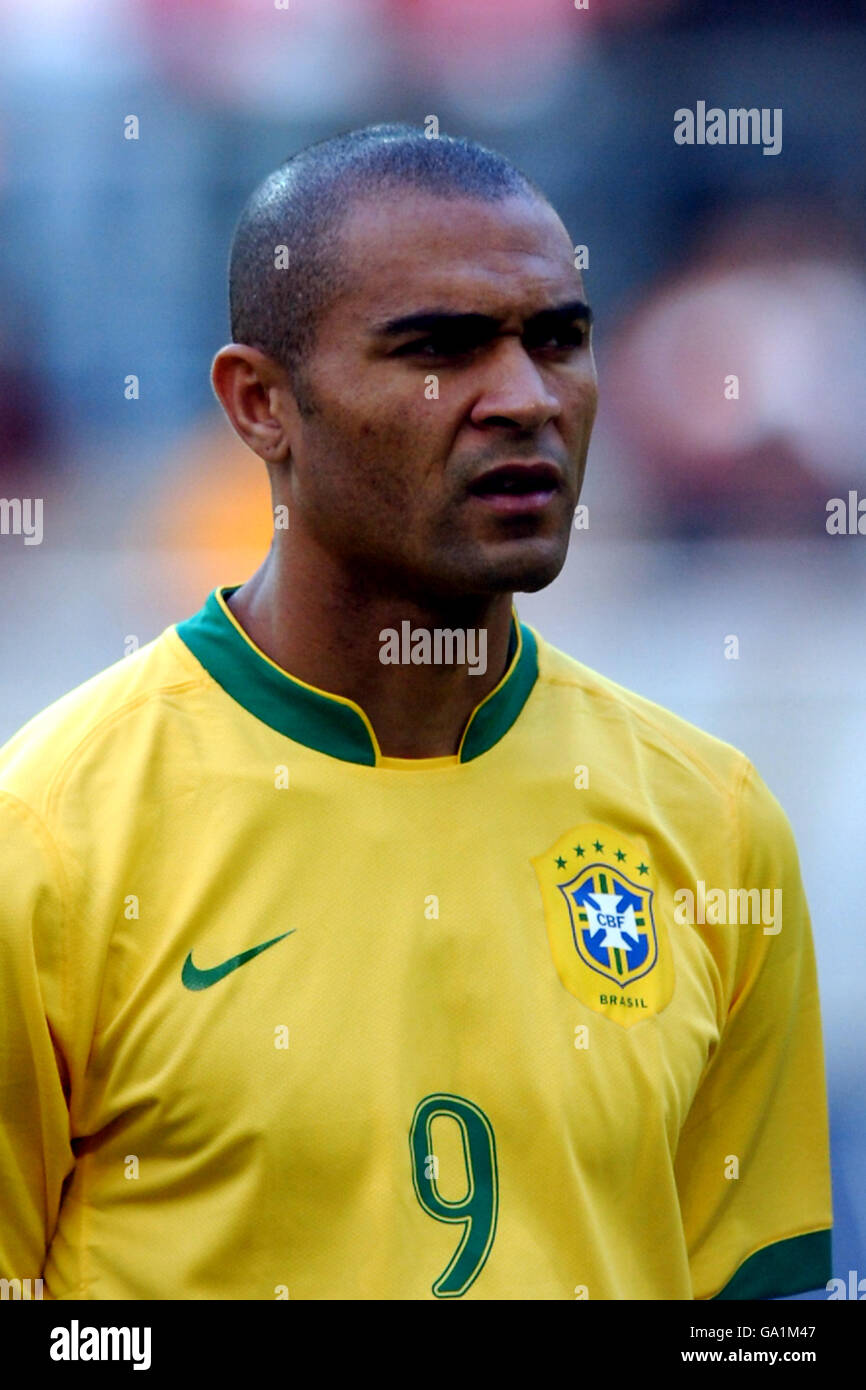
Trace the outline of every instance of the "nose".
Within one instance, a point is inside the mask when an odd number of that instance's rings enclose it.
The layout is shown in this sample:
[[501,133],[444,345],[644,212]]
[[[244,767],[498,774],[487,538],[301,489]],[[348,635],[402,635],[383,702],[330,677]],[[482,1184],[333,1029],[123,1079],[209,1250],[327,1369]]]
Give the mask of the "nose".
[[509,424],[528,430],[539,430],[550,421],[558,417],[562,408],[559,398],[551,392],[536,364],[517,336],[504,336],[498,342],[496,351],[489,355],[482,389],[473,407],[470,417],[474,425]]

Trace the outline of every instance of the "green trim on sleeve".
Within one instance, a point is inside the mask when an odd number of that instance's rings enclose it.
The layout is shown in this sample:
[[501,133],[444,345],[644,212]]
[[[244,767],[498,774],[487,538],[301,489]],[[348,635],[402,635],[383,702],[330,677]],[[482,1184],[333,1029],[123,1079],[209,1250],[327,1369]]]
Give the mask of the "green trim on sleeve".
[[771,1244],[750,1256],[713,1300],[744,1300],[777,1298],[813,1290],[825,1286],[832,1276],[831,1243],[831,1228],[801,1235]]

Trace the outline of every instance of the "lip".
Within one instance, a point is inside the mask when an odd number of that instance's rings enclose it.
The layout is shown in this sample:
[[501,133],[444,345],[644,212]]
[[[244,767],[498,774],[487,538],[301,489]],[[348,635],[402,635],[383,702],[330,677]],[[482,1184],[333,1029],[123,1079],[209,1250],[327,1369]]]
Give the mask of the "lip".
[[[480,475],[469,485],[469,494],[476,501],[501,514],[525,514],[543,510],[561,489],[563,482],[562,473],[556,465],[546,460],[516,460],[499,464]],[[503,485],[514,481],[521,487],[521,491],[497,490],[496,483],[500,480]]]

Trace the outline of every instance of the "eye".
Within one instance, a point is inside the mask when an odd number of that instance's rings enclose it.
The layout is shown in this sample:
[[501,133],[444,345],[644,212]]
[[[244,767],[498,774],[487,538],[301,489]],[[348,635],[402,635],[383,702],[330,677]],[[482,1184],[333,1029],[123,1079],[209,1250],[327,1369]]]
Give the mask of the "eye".
[[465,339],[442,337],[435,337],[416,340],[398,348],[394,356],[414,356],[434,358],[446,358],[457,357],[468,354],[478,345]]
[[582,324],[573,324],[552,331],[546,334],[542,331],[533,335],[528,335],[525,341],[526,347],[531,350],[538,350],[551,349],[555,351],[570,351],[584,346],[588,337],[588,329]]

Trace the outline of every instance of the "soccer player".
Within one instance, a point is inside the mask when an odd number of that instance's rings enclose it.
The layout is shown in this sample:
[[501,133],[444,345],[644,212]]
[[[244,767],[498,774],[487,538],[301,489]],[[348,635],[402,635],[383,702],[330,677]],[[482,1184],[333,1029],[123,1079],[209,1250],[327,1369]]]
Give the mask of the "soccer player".
[[218,586],[200,610],[40,713],[6,745],[0,758],[1,1275],[43,1279],[50,1298],[622,1300],[773,1297],[816,1288],[828,1280],[831,1216],[825,1087],[813,941],[791,830],[783,811],[743,754],[556,650],[514,612],[511,595],[550,584],[564,563],[598,398],[588,304],[565,226],[539,190],[502,157],[473,143],[388,125],[349,133],[306,149],[267,177],[243,211],[230,256],[231,343],[216,354],[211,381],[233,428],[268,467],[276,522],[271,551],[250,580]]

